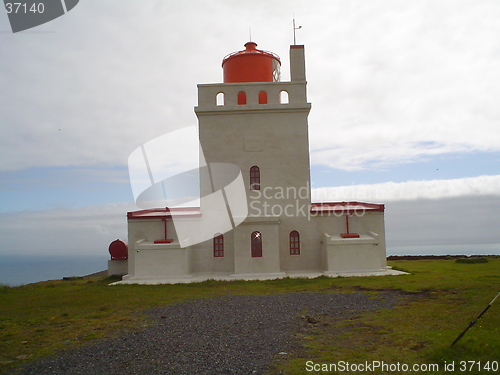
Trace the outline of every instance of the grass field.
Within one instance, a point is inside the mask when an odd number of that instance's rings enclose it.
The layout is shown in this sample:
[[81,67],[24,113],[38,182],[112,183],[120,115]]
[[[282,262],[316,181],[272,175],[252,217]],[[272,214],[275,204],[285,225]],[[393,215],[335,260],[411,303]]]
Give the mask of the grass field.
[[[419,372],[447,374],[454,373],[471,374],[500,373],[500,369],[496,368],[500,361],[500,299],[496,302],[469,332],[453,347],[449,348],[450,344],[485,307],[500,290],[500,258],[490,257],[486,263],[458,263],[453,260],[427,260],[389,261],[390,266],[410,273],[398,276],[355,278],[284,279],[269,281],[241,281],[149,286],[133,285],[108,286],[110,279],[92,279],[44,282],[17,287],[0,287],[0,373],[56,351],[73,348],[106,337],[153,324],[141,311],[153,307],[178,303],[189,299],[242,294],[248,295],[271,294],[311,291],[330,293],[361,291],[375,296],[382,291],[399,291],[402,300],[395,308],[359,315],[343,321],[323,316],[314,323],[302,322],[299,332],[293,335],[287,354],[277,355],[269,374],[308,374],[310,369],[323,369],[322,365],[336,364],[345,366],[330,373],[359,373],[345,371],[348,361],[350,370],[359,364],[372,363],[393,367],[379,368],[358,372],[363,374],[408,373],[400,366],[419,366],[419,370],[438,370]],[[450,371],[453,364],[456,371]]]

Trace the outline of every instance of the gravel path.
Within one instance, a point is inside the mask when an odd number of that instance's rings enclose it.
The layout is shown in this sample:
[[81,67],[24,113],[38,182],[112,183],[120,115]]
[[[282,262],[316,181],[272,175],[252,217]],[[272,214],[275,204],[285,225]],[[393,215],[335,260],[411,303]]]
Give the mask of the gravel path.
[[168,374],[263,374],[275,355],[286,349],[288,339],[293,332],[301,315],[307,314],[318,317],[325,314],[343,319],[358,313],[392,307],[397,303],[398,294],[386,292],[375,299],[361,293],[345,294],[305,293],[259,296],[230,296],[222,298],[195,300],[176,305],[153,309],[146,312],[159,320],[157,324],[146,329],[117,338],[100,341],[81,348],[45,358],[23,368],[18,374],[55,375],[121,375],[136,374],[145,375]]

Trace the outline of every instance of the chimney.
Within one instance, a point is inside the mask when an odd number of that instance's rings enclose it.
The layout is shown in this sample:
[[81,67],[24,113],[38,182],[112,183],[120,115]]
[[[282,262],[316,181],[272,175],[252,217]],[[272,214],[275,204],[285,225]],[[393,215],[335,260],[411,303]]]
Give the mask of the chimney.
[[290,45],[290,67],[291,81],[299,81],[304,82],[306,81],[305,66],[305,62],[304,45]]

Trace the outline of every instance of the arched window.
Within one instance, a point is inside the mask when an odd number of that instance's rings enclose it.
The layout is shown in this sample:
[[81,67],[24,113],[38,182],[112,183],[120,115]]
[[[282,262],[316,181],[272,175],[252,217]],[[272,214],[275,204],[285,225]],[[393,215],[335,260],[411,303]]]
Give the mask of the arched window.
[[247,104],[247,102],[246,93],[242,91],[238,93],[237,101],[238,99],[238,105],[243,105]]
[[250,190],[260,190],[260,170],[258,166],[252,166],[250,170]]
[[223,257],[224,255],[224,238],[222,234],[218,233],[214,235],[213,240],[213,249],[214,257]]
[[289,236],[290,240],[290,255],[300,255],[300,236],[298,231],[294,230],[295,231],[291,231]]
[[279,95],[280,97],[280,103],[283,104],[288,104],[289,102],[289,96],[287,91],[283,90],[282,90]]
[[258,97],[258,103],[261,104],[267,104],[268,102],[267,96],[267,92],[265,91],[260,91]]
[[260,232],[256,231],[253,231],[251,235],[251,253],[252,257],[262,257],[262,237]]
[[219,106],[224,106],[225,102],[224,103],[225,97],[224,99],[224,94],[225,93],[221,92],[216,95],[216,105]]

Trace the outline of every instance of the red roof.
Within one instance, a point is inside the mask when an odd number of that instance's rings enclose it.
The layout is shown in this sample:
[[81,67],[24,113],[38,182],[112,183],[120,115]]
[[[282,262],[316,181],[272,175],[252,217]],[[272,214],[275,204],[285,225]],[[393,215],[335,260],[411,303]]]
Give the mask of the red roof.
[[256,49],[257,45],[257,43],[250,41],[244,44],[246,48],[245,50],[233,52],[225,56],[223,59],[222,65],[224,65],[227,60],[232,58],[250,54],[254,55],[255,54],[262,55],[274,58],[276,60],[281,64],[281,62],[279,56],[272,52],[263,50]]
[[[312,203],[311,206],[310,212],[316,214],[335,212],[352,213],[361,211],[366,212],[384,212],[385,207],[384,204],[377,204],[352,201],[350,202],[332,202]],[[186,207],[170,208],[167,207],[163,208],[157,208],[128,212],[126,218],[131,219],[166,218],[179,217],[177,218],[188,217],[199,217],[202,215],[199,207]]]
[[361,202],[352,201],[350,202],[332,202],[312,203],[310,213],[336,212],[341,212],[350,213],[362,211],[364,212],[368,211],[377,212],[384,212],[385,207],[384,204],[377,204]]
[[199,207],[186,207],[170,208],[166,207],[164,208],[160,208],[148,209],[137,211],[127,212],[127,219],[143,219],[154,218],[191,217],[197,217],[201,216],[201,212]]

